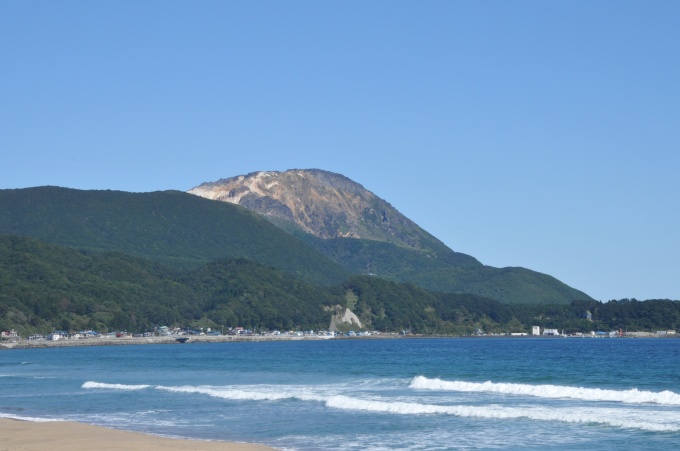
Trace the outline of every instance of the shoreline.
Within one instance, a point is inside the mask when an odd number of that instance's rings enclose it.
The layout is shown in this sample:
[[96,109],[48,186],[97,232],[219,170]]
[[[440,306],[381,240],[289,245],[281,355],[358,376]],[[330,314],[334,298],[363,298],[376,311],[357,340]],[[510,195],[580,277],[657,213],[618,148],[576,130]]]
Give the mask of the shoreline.
[[[66,347],[87,346],[115,346],[159,344],[173,344],[210,343],[249,342],[272,341],[298,341],[321,340],[329,339],[328,337],[316,336],[278,336],[272,335],[262,336],[258,335],[248,336],[229,335],[213,336],[203,336],[195,335],[193,336],[173,336],[149,337],[92,338],[53,340],[39,340],[33,341],[23,340],[12,342],[0,342],[0,349],[20,349]],[[186,339],[185,342],[181,342],[177,339]]]
[[274,451],[275,449],[264,445],[234,442],[216,441],[208,441],[166,437],[143,433],[113,429],[81,423],[62,421],[36,422],[7,418],[0,418],[0,451],[11,451],[15,450],[30,451],[40,451],[48,449],[67,449],[71,451],[87,451],[94,449],[110,451],[124,449],[129,449],[151,451],[159,451],[167,449],[209,451],[217,450],[228,451]]
[[473,336],[433,335],[415,335],[403,336],[396,334],[388,333],[380,335],[374,335],[366,337],[350,337],[338,336],[334,337],[309,335],[305,336],[277,335],[230,335],[212,336],[202,335],[180,336],[142,337],[94,338],[53,340],[38,340],[0,341],[0,350],[70,347],[91,346],[118,346],[135,345],[170,344],[217,343],[256,342],[292,341],[354,340],[409,339],[435,338],[446,339],[496,339],[500,338],[523,339],[561,339],[565,338],[574,339],[665,339],[680,338],[680,335],[661,336],[650,333],[644,333],[644,335],[635,335],[631,333],[622,337],[598,337],[584,336],[580,337],[562,336],[517,336],[495,335]]

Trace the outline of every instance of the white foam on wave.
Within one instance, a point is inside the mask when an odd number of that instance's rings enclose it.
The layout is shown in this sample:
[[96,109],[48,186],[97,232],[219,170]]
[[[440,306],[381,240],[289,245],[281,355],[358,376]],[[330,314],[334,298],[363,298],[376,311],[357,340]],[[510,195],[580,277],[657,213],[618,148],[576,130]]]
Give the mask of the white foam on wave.
[[330,397],[326,403],[327,407],[348,410],[364,411],[405,415],[436,414],[450,415],[462,417],[489,419],[527,419],[541,421],[556,421],[569,423],[600,424],[614,427],[630,429],[638,429],[657,432],[680,432],[680,424],[672,413],[665,414],[659,413],[651,422],[645,413],[605,409],[554,409],[542,408],[517,408],[498,406],[435,405],[404,402],[390,402],[365,400],[338,395]]
[[57,419],[44,418],[34,417],[29,417],[17,415],[1,413],[0,411],[0,418],[24,421],[35,422],[57,422],[65,420]]
[[510,383],[494,383],[489,381],[481,383],[458,381],[445,381],[438,378],[431,379],[423,376],[416,376],[408,387],[415,389],[466,392],[480,392],[530,396],[555,399],[568,398],[589,401],[608,401],[637,404],[651,403],[663,405],[680,405],[680,395],[671,391],[653,392],[634,389],[628,390],[617,390],[549,385],[534,385]]
[[[90,389],[103,389],[128,391],[141,390],[149,388],[168,392],[190,394],[199,394],[222,399],[260,401],[275,401],[289,399],[295,399],[306,401],[325,402],[329,396],[338,392],[327,393],[325,389],[320,387],[315,390],[310,387],[269,385],[255,386],[172,386],[134,385],[116,384],[88,381],[83,384],[81,388]],[[319,394],[319,390],[325,394]]]
[[105,389],[120,390],[129,391],[140,390],[145,389],[151,387],[150,385],[136,385],[114,384],[97,382],[91,381],[83,383],[82,388],[89,389]]
[[181,386],[177,387],[157,386],[156,389],[178,393],[184,393],[201,394],[222,399],[237,400],[268,401],[275,401],[287,399],[297,399],[305,401],[314,401],[323,402],[328,398],[303,392],[293,389],[286,389],[279,387],[275,390],[249,390],[240,388],[226,387],[196,386]]
[[141,426],[166,427],[184,427],[195,423],[195,418],[166,416],[167,412],[163,410],[138,412],[126,410],[119,412],[108,412],[80,414],[73,414],[63,417],[67,421],[71,421],[94,424],[107,427],[111,427],[137,429]]

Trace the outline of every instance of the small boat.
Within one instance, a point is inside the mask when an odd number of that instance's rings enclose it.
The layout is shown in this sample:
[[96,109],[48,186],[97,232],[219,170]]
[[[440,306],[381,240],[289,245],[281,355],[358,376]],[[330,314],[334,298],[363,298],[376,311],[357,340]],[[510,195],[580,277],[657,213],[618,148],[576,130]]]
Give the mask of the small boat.
[[190,337],[182,337],[180,338],[176,338],[176,341],[180,343],[185,343],[190,340]]

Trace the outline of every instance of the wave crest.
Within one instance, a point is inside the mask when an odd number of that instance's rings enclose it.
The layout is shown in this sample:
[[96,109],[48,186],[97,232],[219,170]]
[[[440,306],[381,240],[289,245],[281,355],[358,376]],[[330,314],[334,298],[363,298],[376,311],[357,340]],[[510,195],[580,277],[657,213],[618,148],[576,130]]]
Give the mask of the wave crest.
[[255,391],[231,388],[182,386],[177,387],[157,386],[156,389],[177,393],[191,393],[207,395],[213,397],[232,400],[275,401],[287,399],[297,399],[305,401],[324,401],[327,399],[322,397],[282,390],[272,391]]
[[24,416],[4,413],[0,412],[0,418],[32,422],[60,422],[65,420],[59,419],[50,418],[30,417]]
[[608,410],[604,409],[596,411],[579,409],[566,411],[562,409],[553,410],[542,408],[517,408],[497,406],[434,405],[405,402],[393,402],[365,400],[340,395],[330,397],[326,403],[327,407],[339,409],[408,415],[429,414],[438,414],[487,419],[527,419],[541,421],[556,421],[570,423],[599,424],[628,429],[638,429],[657,432],[680,432],[680,425],[668,418],[659,417],[656,422],[641,419],[633,412],[622,417],[622,412],[617,412],[615,418],[607,414]]
[[543,398],[560,399],[566,398],[590,401],[609,401],[636,404],[650,403],[664,405],[680,405],[680,395],[670,391],[654,392],[635,389],[627,390],[615,390],[564,386],[550,385],[534,385],[510,383],[494,383],[489,381],[481,383],[458,381],[445,381],[438,378],[431,379],[423,376],[415,376],[408,388],[430,390],[466,392],[481,392],[531,396]]
[[150,387],[150,385],[135,385],[115,384],[103,383],[91,381],[83,383],[82,388],[87,389],[103,389],[124,390],[128,391],[139,390],[145,389]]

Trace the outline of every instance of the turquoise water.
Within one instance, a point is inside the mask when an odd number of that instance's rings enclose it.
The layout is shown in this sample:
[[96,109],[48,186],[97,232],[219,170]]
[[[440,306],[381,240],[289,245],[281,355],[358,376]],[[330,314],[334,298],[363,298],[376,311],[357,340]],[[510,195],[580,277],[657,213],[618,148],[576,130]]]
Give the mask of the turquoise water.
[[680,339],[581,339],[491,338],[487,339],[420,339],[342,340],[91,347],[15,350],[0,352],[0,416],[36,420],[67,420],[175,437],[264,443],[280,449],[309,450],[584,449],[677,449],[680,445]]

